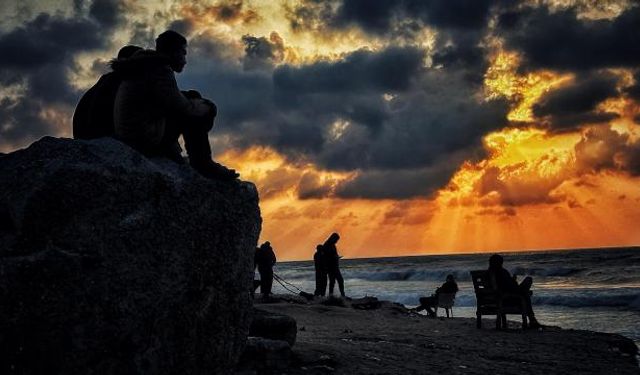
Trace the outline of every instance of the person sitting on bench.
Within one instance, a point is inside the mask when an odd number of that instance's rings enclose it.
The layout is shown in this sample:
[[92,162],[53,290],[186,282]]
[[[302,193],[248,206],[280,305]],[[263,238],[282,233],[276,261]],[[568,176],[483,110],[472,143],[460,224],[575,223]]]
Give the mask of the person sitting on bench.
[[529,328],[537,329],[542,327],[536,318],[532,307],[531,298],[532,295],[531,288],[533,281],[531,277],[527,277],[519,284],[503,266],[504,258],[496,253],[489,258],[489,267],[488,271],[492,274],[495,279],[496,287],[497,291],[517,294],[523,297],[527,311],[527,316],[529,320]]

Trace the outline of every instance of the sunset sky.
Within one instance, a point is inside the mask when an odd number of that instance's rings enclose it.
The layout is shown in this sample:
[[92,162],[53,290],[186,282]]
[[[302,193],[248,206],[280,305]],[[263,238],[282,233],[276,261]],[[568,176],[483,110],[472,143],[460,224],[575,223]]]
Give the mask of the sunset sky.
[[239,170],[242,179],[257,184],[263,221],[261,241],[270,240],[281,260],[309,259],[317,245],[335,230],[343,236],[337,247],[344,257],[358,257],[640,245],[640,3],[632,0],[281,0],[184,1],[84,0],[24,1],[0,1],[0,152],[11,152],[47,135],[71,137],[71,117],[78,98],[108,70],[107,63],[125,43],[152,48],[156,35],[169,28],[180,32],[189,39],[188,66],[176,77],[182,89],[194,88],[218,104],[219,114],[211,136],[216,160]]

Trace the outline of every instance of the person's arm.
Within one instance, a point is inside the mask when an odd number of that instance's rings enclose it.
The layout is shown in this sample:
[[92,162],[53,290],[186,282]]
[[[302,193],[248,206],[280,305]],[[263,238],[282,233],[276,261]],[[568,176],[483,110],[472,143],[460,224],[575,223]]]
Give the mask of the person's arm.
[[192,99],[188,99],[178,88],[173,71],[169,67],[165,66],[158,69],[157,73],[154,78],[154,92],[163,110],[170,114],[174,114],[192,116],[204,116],[208,114],[212,111],[212,107],[203,99],[196,98]]

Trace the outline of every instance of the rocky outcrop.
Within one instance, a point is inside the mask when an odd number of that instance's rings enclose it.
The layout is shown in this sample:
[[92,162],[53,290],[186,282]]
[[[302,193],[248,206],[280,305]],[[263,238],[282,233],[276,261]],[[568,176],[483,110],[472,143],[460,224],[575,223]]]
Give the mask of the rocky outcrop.
[[0,373],[129,374],[141,373],[176,374],[225,373],[235,365],[245,344],[250,322],[253,254],[261,227],[257,192],[254,185],[242,181],[216,182],[203,178],[190,168],[163,159],[150,160],[115,140],[74,141],[66,139],[44,138],[25,149],[1,157],[0,168]]

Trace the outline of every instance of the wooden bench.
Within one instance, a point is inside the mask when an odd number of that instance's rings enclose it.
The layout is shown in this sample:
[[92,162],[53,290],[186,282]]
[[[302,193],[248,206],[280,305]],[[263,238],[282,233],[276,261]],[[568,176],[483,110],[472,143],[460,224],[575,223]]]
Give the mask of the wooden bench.
[[451,313],[451,317],[453,317],[452,307],[454,306],[456,293],[438,293],[438,299],[437,304],[435,310],[437,315],[438,308],[442,308],[445,309],[446,314],[449,319]]
[[522,328],[526,330],[527,324],[527,320],[526,311],[527,311],[525,298],[520,295],[513,293],[502,293],[496,289],[496,285],[495,278],[491,276],[487,270],[470,271],[474,287],[477,303],[477,309],[476,313],[477,319],[477,328],[481,328],[482,324],[481,319],[482,315],[496,315],[496,329],[507,329],[507,323],[506,314],[519,314],[522,318]]

